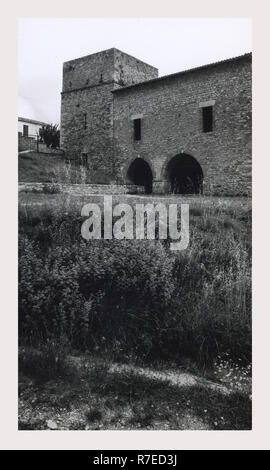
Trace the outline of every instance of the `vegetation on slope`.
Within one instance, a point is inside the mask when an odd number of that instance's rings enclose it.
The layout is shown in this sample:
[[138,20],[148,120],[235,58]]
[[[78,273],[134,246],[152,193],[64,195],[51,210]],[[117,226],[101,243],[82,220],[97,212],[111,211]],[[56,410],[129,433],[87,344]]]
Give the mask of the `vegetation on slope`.
[[19,182],[31,182],[54,183],[60,182],[65,183],[85,183],[89,182],[89,176],[86,169],[84,167],[78,166],[73,163],[66,163],[64,158],[59,154],[51,154],[32,152],[22,153],[19,156],[18,168]]

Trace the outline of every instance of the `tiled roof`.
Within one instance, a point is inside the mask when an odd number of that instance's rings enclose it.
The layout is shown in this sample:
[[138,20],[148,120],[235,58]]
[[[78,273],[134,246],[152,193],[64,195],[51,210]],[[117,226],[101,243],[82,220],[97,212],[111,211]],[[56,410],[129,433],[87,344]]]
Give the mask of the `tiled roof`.
[[251,60],[252,54],[251,52],[239,56],[208,64],[189,69],[175,73],[159,77],[141,82],[131,85],[126,86],[119,88],[116,89],[111,92],[116,93],[118,93],[122,91],[141,86],[168,79],[183,75],[189,73],[202,70],[222,64],[225,64],[231,62],[240,60],[244,58],[250,58]]
[[18,121],[23,122],[25,122],[31,124],[41,125],[45,125],[48,124],[40,121],[39,121],[27,118],[19,117],[18,116]]

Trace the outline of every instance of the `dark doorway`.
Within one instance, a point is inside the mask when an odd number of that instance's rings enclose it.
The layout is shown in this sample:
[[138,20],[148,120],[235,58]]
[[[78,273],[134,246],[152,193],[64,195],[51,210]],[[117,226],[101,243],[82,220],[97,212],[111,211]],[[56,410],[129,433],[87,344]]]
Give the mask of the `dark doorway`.
[[170,183],[170,188],[172,193],[177,194],[198,194],[202,193],[203,174],[202,169],[199,163],[192,156],[185,154],[179,154],[172,158],[169,162],[167,166],[167,177]]
[[141,186],[144,186],[146,194],[147,193],[152,193],[152,184],[153,178],[151,169],[149,165],[146,161],[141,158],[136,158],[131,164],[128,170],[127,175],[129,179],[133,184]]

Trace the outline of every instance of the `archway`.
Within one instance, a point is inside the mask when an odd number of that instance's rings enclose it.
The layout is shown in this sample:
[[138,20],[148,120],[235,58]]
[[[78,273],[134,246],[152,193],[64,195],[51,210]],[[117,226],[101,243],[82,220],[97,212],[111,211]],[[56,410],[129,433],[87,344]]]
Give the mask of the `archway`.
[[166,172],[166,177],[170,184],[170,189],[172,193],[179,194],[197,194],[202,193],[203,174],[202,169],[200,165],[195,158],[187,154],[178,154],[169,161],[167,165]]
[[135,185],[144,186],[146,194],[147,193],[152,193],[152,185],[153,177],[151,169],[149,165],[144,159],[140,158],[136,158],[131,164],[127,172],[127,176],[130,181]]

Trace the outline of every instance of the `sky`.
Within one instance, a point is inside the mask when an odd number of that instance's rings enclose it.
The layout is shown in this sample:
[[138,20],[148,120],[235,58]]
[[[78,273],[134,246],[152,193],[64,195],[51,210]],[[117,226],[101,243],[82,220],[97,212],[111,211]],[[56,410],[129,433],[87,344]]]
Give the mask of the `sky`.
[[63,62],[114,47],[158,68],[160,76],[178,72],[183,70],[240,55],[252,51],[252,24],[250,19],[246,18],[141,18],[101,18],[97,19],[87,18],[80,19],[76,18],[20,18],[18,27],[18,116],[25,117],[51,123],[60,123],[60,113],[62,78],[62,66]]

